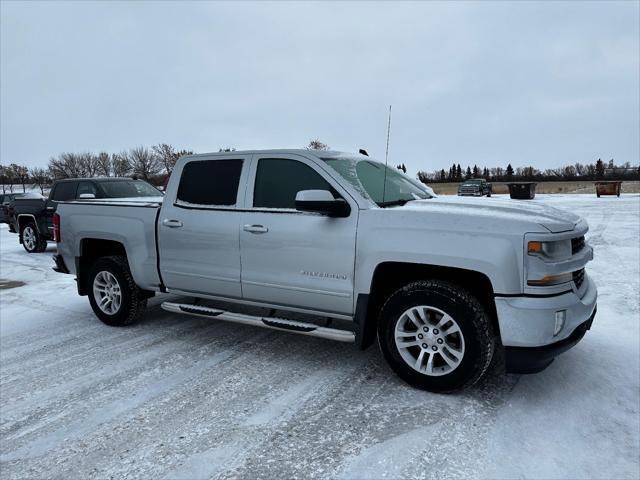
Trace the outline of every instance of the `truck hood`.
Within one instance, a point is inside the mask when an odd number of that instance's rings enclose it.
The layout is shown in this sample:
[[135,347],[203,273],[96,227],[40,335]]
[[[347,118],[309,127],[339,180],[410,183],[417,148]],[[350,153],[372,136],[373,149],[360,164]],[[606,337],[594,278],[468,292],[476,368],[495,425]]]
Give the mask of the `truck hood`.
[[467,198],[455,196],[437,197],[429,199],[412,201],[396,209],[404,211],[414,210],[455,215],[465,214],[472,217],[488,217],[494,220],[499,219],[507,222],[511,220],[530,222],[541,225],[550,232],[555,233],[573,230],[581,218],[570,212],[551,207],[542,203],[529,201],[518,201],[495,198]]

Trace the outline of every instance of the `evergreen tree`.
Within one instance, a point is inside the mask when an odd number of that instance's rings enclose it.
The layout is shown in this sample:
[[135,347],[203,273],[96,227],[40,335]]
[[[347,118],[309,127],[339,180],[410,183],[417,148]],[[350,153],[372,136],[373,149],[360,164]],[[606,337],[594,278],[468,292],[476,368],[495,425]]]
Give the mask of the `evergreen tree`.
[[470,167],[468,166],[466,170],[466,179],[470,179],[472,175],[472,173]]
[[478,178],[479,176],[479,169],[477,165],[474,165],[473,172],[473,176],[474,178]]
[[513,177],[514,171],[514,170],[511,164],[509,163],[506,169],[506,175],[507,179],[511,179]]
[[462,172],[460,164],[458,164],[456,168],[456,179],[457,181],[461,180],[462,176]]
[[601,180],[604,176],[605,169],[604,164],[601,159],[598,159],[596,163],[596,178]]
[[440,174],[440,180],[444,182],[446,179],[446,174],[444,169],[441,169]]

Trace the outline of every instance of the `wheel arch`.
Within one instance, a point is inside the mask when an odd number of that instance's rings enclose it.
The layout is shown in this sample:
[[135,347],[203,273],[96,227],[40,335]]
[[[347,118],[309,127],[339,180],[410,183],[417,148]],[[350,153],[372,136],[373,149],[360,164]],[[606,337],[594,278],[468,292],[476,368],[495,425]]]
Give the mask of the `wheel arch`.
[[375,267],[370,286],[369,293],[358,295],[354,320],[356,324],[356,343],[360,349],[366,349],[375,341],[378,313],[386,298],[398,289],[407,284],[417,280],[432,279],[447,281],[463,288],[479,300],[489,315],[495,332],[499,332],[493,285],[488,276],[481,272],[454,267],[406,262],[382,262]]
[[36,219],[35,215],[31,214],[26,214],[22,213],[17,215],[16,218],[18,229],[19,244],[23,244],[22,235],[22,230],[23,226],[30,221],[33,222],[38,233],[40,234],[40,228]]
[[94,262],[99,258],[112,255],[121,255],[128,259],[124,244],[120,242],[113,240],[94,238],[85,238],[80,241],[79,248],[79,255],[75,260],[76,266],[77,284],[78,294],[83,296],[88,295],[89,291],[88,281],[89,271]]

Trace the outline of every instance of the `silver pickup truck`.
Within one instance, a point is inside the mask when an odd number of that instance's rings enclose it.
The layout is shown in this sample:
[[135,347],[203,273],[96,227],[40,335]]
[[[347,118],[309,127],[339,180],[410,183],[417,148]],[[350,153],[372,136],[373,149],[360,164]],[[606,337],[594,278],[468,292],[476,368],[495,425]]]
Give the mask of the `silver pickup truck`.
[[177,294],[188,299],[162,303],[165,310],[353,343],[363,350],[377,339],[384,357],[399,376],[412,385],[432,391],[452,391],[472,384],[482,377],[495,355],[503,355],[509,372],[537,372],[551,363],[555,356],[576,344],[590,327],[596,312],[596,287],[584,269],[594,255],[586,241],[587,223],[576,215],[533,202],[525,205],[507,200],[437,197],[428,187],[364,155],[300,150],[274,150],[218,153],[188,156],[178,160],[163,198],[72,201],[60,205],[54,219],[54,234],[57,242],[56,271],[76,275],[79,295],[88,295],[93,311],[106,325],[126,326],[142,316],[148,297],[163,293]]

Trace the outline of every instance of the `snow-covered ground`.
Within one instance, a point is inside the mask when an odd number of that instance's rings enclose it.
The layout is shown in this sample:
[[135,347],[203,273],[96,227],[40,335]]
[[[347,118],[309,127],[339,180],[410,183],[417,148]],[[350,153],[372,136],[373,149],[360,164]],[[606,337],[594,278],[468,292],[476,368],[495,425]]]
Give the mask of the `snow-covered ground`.
[[525,478],[640,478],[640,317],[640,196],[602,197],[579,195],[538,196],[537,200],[571,210],[586,217],[591,227],[588,237],[596,252],[588,270],[599,286],[598,316],[584,340],[540,374],[527,376],[492,374],[482,384],[456,395],[435,395],[412,389],[392,374],[375,347],[363,353],[348,345],[204,319],[184,317],[162,311],[156,297],[141,324],[123,329],[106,327],[93,316],[86,297],[77,297],[73,277],[51,271],[52,244],[44,254],[28,255],[4,226],[0,227],[0,279],[24,282],[24,286],[0,290],[0,474],[1,478],[280,478],[303,477],[326,478]]

